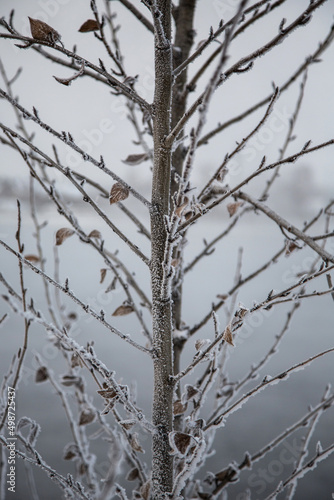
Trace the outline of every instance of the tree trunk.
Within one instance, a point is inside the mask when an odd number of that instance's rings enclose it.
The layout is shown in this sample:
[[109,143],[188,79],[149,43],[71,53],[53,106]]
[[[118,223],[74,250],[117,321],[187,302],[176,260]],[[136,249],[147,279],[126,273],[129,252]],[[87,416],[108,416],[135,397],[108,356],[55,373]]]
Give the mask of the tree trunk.
[[173,479],[173,459],[170,454],[169,435],[173,428],[173,386],[171,379],[173,373],[171,297],[162,296],[164,278],[163,265],[167,235],[164,218],[169,212],[171,157],[171,150],[164,147],[164,140],[170,131],[171,121],[172,65],[171,34],[171,0],[157,0],[156,5],[162,16],[156,21],[163,30],[163,34],[159,33],[159,26],[155,25],[155,90],[153,106],[154,110],[154,158],[152,191],[151,234],[152,249],[151,258],[151,276],[153,319],[154,380],[153,421],[157,433],[153,436],[152,493],[152,498],[157,499],[165,498],[165,493],[172,491]]

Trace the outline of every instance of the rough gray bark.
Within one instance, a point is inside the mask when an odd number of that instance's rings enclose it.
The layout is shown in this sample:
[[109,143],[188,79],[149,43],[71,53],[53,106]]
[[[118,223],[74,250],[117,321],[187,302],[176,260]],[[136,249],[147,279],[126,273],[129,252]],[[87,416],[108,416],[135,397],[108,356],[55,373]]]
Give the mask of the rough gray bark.
[[160,25],[164,33],[160,36],[155,30],[155,90],[153,106],[154,110],[153,132],[154,144],[154,159],[152,193],[151,226],[151,238],[152,242],[151,265],[154,367],[153,423],[156,428],[157,432],[153,437],[153,453],[152,476],[153,498],[163,498],[164,494],[172,489],[173,481],[173,459],[170,453],[169,440],[169,434],[172,430],[173,420],[173,386],[171,379],[173,372],[172,339],[171,296],[165,297],[162,293],[164,276],[163,267],[167,235],[164,218],[169,212],[170,175],[171,167],[171,150],[164,147],[164,140],[170,131],[170,119],[172,83],[172,54],[170,38],[171,34],[171,1],[159,0],[156,5],[162,15],[157,21],[161,21]]

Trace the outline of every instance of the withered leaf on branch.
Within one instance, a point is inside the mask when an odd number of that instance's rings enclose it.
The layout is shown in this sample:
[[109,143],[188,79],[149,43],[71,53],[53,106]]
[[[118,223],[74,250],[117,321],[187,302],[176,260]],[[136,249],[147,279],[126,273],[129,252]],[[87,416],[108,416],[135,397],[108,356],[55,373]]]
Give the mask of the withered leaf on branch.
[[193,386],[189,384],[186,384],[185,386],[185,390],[182,396],[182,402],[187,402],[194,398],[199,392],[200,391]]
[[29,261],[29,262],[36,263],[40,261],[40,259],[37,255],[29,254],[25,256],[25,259]]
[[241,206],[242,202],[235,202],[227,205],[227,209],[229,213],[230,217],[232,217],[237,211],[240,206]]
[[138,434],[136,433],[135,433],[131,436],[130,440],[130,444],[133,450],[137,452],[144,453],[144,451],[139,442],[138,438]]
[[79,450],[77,445],[73,443],[69,443],[69,444],[65,446],[63,454],[63,459],[66,460],[72,460],[76,458],[80,455]]
[[129,190],[120,183],[115,183],[112,187],[110,192],[109,199],[110,204],[116,203],[124,200],[128,198],[129,194]]
[[179,432],[172,432],[169,436],[170,445],[174,451],[174,453],[178,453],[182,455],[185,455],[190,445],[191,441],[194,438],[190,435],[185,433]]
[[91,231],[88,236],[91,238],[100,239],[102,239],[102,235],[101,235],[100,231],[99,231],[95,229]]
[[225,330],[223,335],[223,339],[229,344],[234,347],[233,338],[230,326],[228,325]]
[[98,390],[97,393],[101,395],[104,399],[112,399],[117,396],[117,394],[115,390],[111,388],[107,388],[109,389]]
[[60,228],[56,233],[56,245],[58,246],[62,244],[65,240],[74,234],[74,230],[67,228]]
[[78,31],[82,33],[84,33],[98,30],[99,28],[99,26],[96,20],[94,19],[88,19],[88,20],[84,22],[81,26]]
[[182,400],[178,400],[173,403],[173,414],[176,415],[180,415],[184,413],[187,409],[187,403],[184,404],[180,401]]
[[106,276],[107,270],[106,268],[102,268],[100,271],[100,284],[102,284]]
[[133,306],[132,306],[128,304],[123,304],[117,308],[116,309],[112,314],[112,316],[123,316],[131,313],[134,311]]
[[42,21],[28,17],[29,18],[31,34],[34,39],[42,41],[47,42],[54,45],[56,42],[60,41],[61,37],[59,33],[49,25]]
[[140,493],[143,499],[144,500],[148,500],[150,497],[150,489],[151,485],[150,481],[148,481],[142,485],[140,489]]
[[80,426],[89,424],[90,423],[94,421],[96,415],[94,411],[90,408],[86,408],[88,409],[85,409],[81,412],[79,420],[79,424]]
[[66,78],[61,78],[54,76],[55,80],[64,85],[67,86],[71,85],[72,81],[73,81],[84,74],[84,70],[85,68],[84,64],[82,64],[80,69],[70,77]]
[[129,481],[135,481],[139,476],[139,472],[138,468],[134,468],[132,469],[131,469],[126,477],[126,480]]
[[38,383],[46,381],[48,378],[48,372],[47,367],[43,366],[37,370],[35,378],[35,382]]
[[128,155],[128,157],[124,160],[122,160],[122,162],[128,165],[133,166],[137,165],[147,160],[148,159],[148,155],[146,153],[143,153],[139,154],[134,154]]

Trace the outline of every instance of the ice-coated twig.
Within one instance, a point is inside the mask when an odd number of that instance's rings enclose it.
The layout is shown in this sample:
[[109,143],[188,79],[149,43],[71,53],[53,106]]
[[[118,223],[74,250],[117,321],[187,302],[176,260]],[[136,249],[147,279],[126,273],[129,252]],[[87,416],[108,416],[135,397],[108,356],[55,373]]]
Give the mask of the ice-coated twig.
[[18,258],[21,262],[25,264],[33,271],[38,275],[42,276],[45,279],[52,285],[60,290],[68,296],[88,314],[89,314],[102,324],[109,330],[114,333],[134,347],[145,353],[150,355],[151,351],[143,346],[142,346],[130,338],[128,335],[124,334],[114,327],[104,319],[101,315],[94,310],[87,304],[83,302],[69,289],[65,285],[65,287],[58,283],[53,279],[35,266],[29,261],[24,258],[17,252],[4,242],[0,239],[0,244],[7,250]]
[[227,166],[229,161],[236,155],[246,146],[248,142],[260,129],[264,124],[271,113],[277,100],[279,96],[280,92],[277,86],[263,117],[248,135],[239,142],[234,150],[229,154],[225,156],[224,160],[213,175],[202,189],[198,195],[199,201],[205,195],[210,187],[214,181],[218,179]]
[[[243,57],[225,72],[217,83],[217,87],[226,80],[233,74],[237,72],[251,62],[254,61],[268,52],[274,47],[279,44],[293,31],[297,28],[305,25],[311,18],[312,12],[328,0],[319,0],[309,4],[309,6],[289,25],[285,29],[280,31],[277,36],[247,56]],[[188,109],[173,129],[165,140],[166,147],[170,147],[191,117],[203,103],[205,92],[203,92]]]
[[[68,134],[58,132],[39,118],[20,105],[16,100],[11,98],[6,92],[0,89],[0,95],[6,99],[21,112],[26,119],[29,119],[38,124],[40,127],[56,137],[81,155],[85,161],[89,161],[116,181],[123,185],[127,189],[131,192],[131,194],[147,207],[150,208],[151,204],[139,193],[113,172],[107,168],[101,158],[98,161],[81,149],[71,138]],[[12,132],[13,137],[18,134],[2,124],[0,128],[6,129],[10,133]],[[27,141],[24,143],[33,149],[35,149],[31,142],[21,137],[22,142]]]
[[[134,101],[150,113],[152,107],[131,88],[124,84],[112,75],[106,71],[104,67],[97,66],[74,52],[67,49],[59,45],[52,44],[43,40],[35,40],[34,38],[26,37],[21,35],[12,28],[10,34],[4,33],[0,33],[0,38],[4,38],[22,41],[28,43],[27,48],[34,44],[43,45],[64,54],[70,59],[77,62],[78,65],[82,65],[91,69],[96,73],[102,76],[109,85],[120,90],[125,96]],[[6,27],[9,27],[6,22]]]
[[[318,420],[324,412],[332,406],[334,401],[334,396],[331,394],[327,394],[318,405],[310,410],[298,420],[269,442],[262,448],[252,455],[249,455],[248,459],[241,462],[236,466],[234,463],[235,471],[241,471],[251,466],[267,456],[267,454],[273,450],[288,438],[292,434],[305,426],[313,424],[313,420]],[[228,483],[235,480],[234,475],[230,476],[226,474],[224,478],[219,483],[212,492],[213,495],[217,495]],[[219,472],[215,475],[218,476]]]
[[[21,436],[21,441],[32,456],[30,457],[19,450],[15,448],[15,454],[27,462],[36,466],[42,470],[65,492],[75,495],[75,498],[85,500],[92,500],[92,497],[84,491],[83,485],[79,481],[75,481],[69,473],[66,478],[59,473],[45,462],[41,455],[33,448],[27,440],[23,440]],[[0,442],[10,450],[9,444],[4,435],[0,435]]]
[[17,138],[23,143],[45,159],[48,163],[54,167],[69,179],[70,181],[83,196],[84,201],[88,202],[109,227],[135,252],[148,266],[149,260],[134,243],[126,237],[110,219],[99,207],[95,202],[88,194],[82,186],[73,176],[69,168],[65,168],[53,160],[46,154],[23,137],[11,129],[0,123],[0,127],[9,135],[13,138],[13,141],[35,177],[38,178],[38,177],[31,164],[22,150],[18,146],[14,139]]
[[120,3],[125,7],[143,24],[150,32],[154,33],[154,28],[151,22],[133,5],[133,3],[128,0],[120,0]]
[[279,227],[284,227],[289,233],[293,234],[316,252],[326,262],[334,262],[334,255],[332,255],[315,243],[312,237],[308,236],[305,232],[300,230],[287,221],[286,220],[263,203],[249,195],[243,192],[239,192],[237,197],[253,205],[257,209],[264,213],[275,222],[276,222]]
[[221,423],[222,419],[226,420],[227,416],[241,408],[241,406],[251,398],[251,397],[260,392],[267,387],[278,383],[282,380],[288,378],[290,374],[297,371],[302,369],[306,366],[313,362],[313,361],[334,351],[334,348],[330,348],[319,353],[301,362],[294,365],[286,370],[275,376],[269,379],[264,379],[261,384],[260,384],[246,393],[235,402],[233,403],[224,411],[217,417],[213,420],[208,421],[204,429],[204,430],[208,429],[213,426],[217,425],[217,422]]
[[[286,91],[307,68],[312,64],[319,59],[319,57],[330,45],[334,37],[334,25],[332,25],[328,35],[314,52],[309,56],[305,60],[301,65],[280,87],[281,94]],[[230,126],[239,122],[253,113],[269,102],[272,96],[271,94],[255,104],[238,115],[224,122],[203,136],[199,141],[198,146],[207,145],[210,139]]]

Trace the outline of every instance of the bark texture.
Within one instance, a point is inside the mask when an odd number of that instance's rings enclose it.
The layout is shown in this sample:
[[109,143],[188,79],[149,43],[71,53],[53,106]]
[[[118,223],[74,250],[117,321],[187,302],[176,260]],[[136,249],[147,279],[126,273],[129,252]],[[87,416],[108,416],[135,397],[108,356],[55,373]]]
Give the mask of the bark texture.
[[[151,271],[153,322],[154,378],[153,422],[157,432],[153,438],[152,499],[165,498],[167,492],[172,491],[173,479],[173,459],[170,454],[169,435],[173,428],[173,386],[170,378],[173,373],[171,297],[166,297],[162,294],[164,278],[163,266],[166,241],[168,236],[164,218],[169,212],[171,157],[171,150],[164,147],[164,140],[170,131],[171,121],[172,63],[171,36],[171,2],[166,0],[158,0],[156,4],[161,17],[156,20],[155,31],[155,77],[154,112],[154,163],[152,193],[151,228],[152,251],[151,256]],[[158,33],[161,28],[163,33]]]

